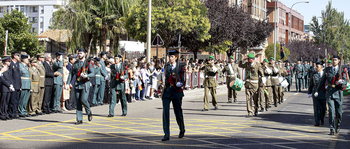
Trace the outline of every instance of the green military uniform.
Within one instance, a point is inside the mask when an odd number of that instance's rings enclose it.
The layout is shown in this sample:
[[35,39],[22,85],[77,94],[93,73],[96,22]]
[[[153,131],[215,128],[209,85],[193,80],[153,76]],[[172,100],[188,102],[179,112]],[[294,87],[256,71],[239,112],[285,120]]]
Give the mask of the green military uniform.
[[[164,138],[161,140],[164,141],[169,140],[170,132],[170,117],[169,112],[170,106],[170,102],[172,102],[174,111],[176,118],[176,120],[180,130],[180,133],[179,138],[182,138],[185,132],[183,113],[181,106],[182,106],[182,100],[184,96],[183,89],[184,84],[185,86],[185,63],[176,63],[172,65],[168,64],[164,67],[165,75],[165,87],[162,93],[163,116],[162,120],[163,124]],[[174,50],[170,50],[168,55],[177,55],[178,51]],[[177,80],[176,77],[176,73],[179,78]],[[178,82],[175,81],[178,80]]]
[[[257,117],[258,113],[258,99],[259,91],[258,93],[259,86],[258,81],[259,83],[259,74],[261,77],[265,77],[264,76],[263,70],[260,64],[255,62],[251,63],[248,62],[244,63],[241,60],[239,63],[239,67],[244,68],[247,74],[245,83],[246,99],[248,115],[247,117],[251,117],[253,115],[253,111],[252,107],[251,98],[253,98],[255,106],[254,105],[255,111],[254,113]],[[249,55],[248,53],[248,58],[251,59],[255,58],[255,55],[251,53]]]
[[[215,108],[215,109],[219,108],[217,106],[216,89],[216,88],[218,85],[216,78],[216,74],[217,74],[219,69],[217,65],[214,64],[213,67],[208,64],[206,66],[201,69],[204,69],[205,75],[205,79],[203,83],[204,87],[204,107],[203,111],[207,111],[209,108],[209,96],[208,98],[209,90],[212,97],[212,104]],[[214,57],[212,56],[210,56],[210,59],[214,60]]]
[[301,64],[297,65],[294,67],[294,68],[296,83],[296,90],[297,92],[301,92],[303,79],[304,75],[303,77],[304,71],[304,66]]
[[286,92],[288,88],[288,91],[290,91],[290,89],[291,85],[292,87],[292,79],[294,74],[293,69],[293,67],[289,65],[288,67],[286,64],[285,68],[287,72],[285,78],[289,84],[287,88],[285,90]]
[[[314,72],[310,81],[310,85],[308,89],[309,98],[311,94],[313,99],[314,118],[315,122],[315,126],[319,126],[321,121],[322,126],[324,124],[324,120],[326,109],[326,94],[324,84],[321,85],[320,83],[322,76],[323,78],[324,72],[323,71],[319,72]],[[317,97],[314,96],[315,92],[317,92],[318,85],[319,87],[320,85],[322,90],[319,92]],[[318,64],[322,65],[321,63]]]
[[58,111],[58,108],[60,103],[61,95],[62,97],[63,85],[63,61],[55,61],[53,64],[53,70],[55,73],[58,72],[61,74],[62,74],[61,76],[55,76],[54,79],[54,93],[53,102],[51,102],[52,106],[52,111]]
[[307,87],[308,83],[309,72],[310,66],[308,64],[304,64],[304,70],[303,85],[303,89],[307,88],[308,86]]
[[[280,84],[278,87],[278,101],[276,101],[280,104],[283,103],[284,97],[284,92],[282,91],[284,91],[282,86]],[[279,67],[280,72],[280,76],[278,77],[282,77],[286,76],[287,72],[286,68],[284,67]]]
[[[279,96],[279,77],[281,74],[281,72],[279,66],[275,65],[276,64],[272,64],[270,65],[272,70],[271,79],[271,84],[273,96],[273,101],[276,108],[277,106],[277,104],[280,97]],[[275,60],[272,58],[271,58],[271,59]]]
[[100,62],[101,68],[100,86],[100,88],[98,94],[97,99],[96,99],[98,104],[103,104],[103,98],[105,93],[106,83],[105,77],[108,75],[107,72],[105,64],[105,63],[101,58]]
[[[271,103],[270,95],[272,92],[271,84],[271,80],[272,68],[268,66],[267,67],[263,66],[262,67],[264,75],[266,82],[264,87],[263,81],[263,77],[260,77],[259,80],[259,99],[258,104],[261,110],[259,111],[264,112],[264,110],[268,111],[268,109]],[[266,59],[264,59],[264,62],[268,63],[268,60]],[[266,94],[265,92],[266,90]]]
[[[125,94],[125,84],[124,80],[127,80],[128,78],[128,74],[127,69],[121,68],[124,67],[121,63],[117,64],[114,64],[110,66],[111,70],[111,82],[110,86],[112,95],[111,103],[109,107],[109,116],[114,116],[114,109],[116,104],[117,98],[118,95],[119,97],[121,102],[122,112],[122,116],[126,116],[127,112],[127,100]],[[124,71],[124,79],[121,79],[121,73],[123,69]],[[119,57],[121,58],[120,54]],[[116,56],[117,58],[117,55]]]
[[84,106],[86,113],[90,118],[92,114],[92,113],[90,109],[90,106],[88,102],[88,97],[90,89],[90,83],[89,79],[95,76],[94,68],[93,67],[91,63],[89,64],[88,65],[88,69],[86,69],[87,80],[85,80],[81,77],[83,76],[78,76],[79,71],[83,66],[85,60],[82,61],[78,60],[74,62],[72,69],[70,72],[67,82],[71,82],[71,80],[75,75],[77,79],[74,83],[74,86],[73,86],[77,103],[77,107],[76,112],[77,120],[78,122],[82,122],[83,116],[82,110],[82,106]]
[[[28,107],[28,113],[31,115],[36,115],[37,111],[41,105],[39,105],[39,101],[43,99],[41,99],[39,98],[39,94],[40,74],[39,70],[35,67],[32,66],[29,70],[30,70],[31,87],[31,91],[30,96]],[[32,63],[37,63],[37,60],[32,60]]]
[[102,79],[101,72],[101,67],[99,67],[95,65],[95,78],[96,82],[94,92],[93,102],[91,102],[95,105],[100,104],[102,104],[97,102],[98,96],[99,91],[101,87],[101,77]]
[[[346,75],[346,70],[341,70],[341,76],[339,76],[338,70],[343,68],[337,68],[340,66],[339,65],[335,67],[329,67],[325,68],[324,73],[325,73],[322,78],[318,87],[317,92],[318,93],[322,92],[322,85],[326,83],[326,98],[329,108],[329,122],[331,134],[334,134],[334,131],[339,132],[340,126],[342,119],[342,111],[343,95],[343,91],[342,89],[346,87],[347,80]],[[336,54],[333,58],[337,58],[340,59]],[[340,82],[339,79],[343,79]]]
[[312,65],[310,65],[310,68],[308,73],[309,75],[308,74],[309,79],[308,77],[309,82],[308,86],[310,86],[311,81],[313,77],[312,75],[316,72],[316,67]]
[[[235,80],[237,76],[237,78],[241,78],[238,65],[234,63],[228,63],[224,68],[222,71],[223,73],[226,72],[226,83],[228,91],[228,102],[231,103],[232,103],[232,97],[234,98],[234,102],[238,101],[237,100],[237,91],[231,88],[230,83],[231,82]],[[234,59],[232,56],[229,58]]]
[[[41,114],[42,113],[41,108],[42,110],[42,103],[44,98],[45,86],[45,68],[42,62],[38,61],[37,63],[37,67],[36,67],[38,70],[40,74],[39,92],[38,101],[38,109],[36,111],[37,114]],[[38,56],[44,58],[44,54],[38,54]]]
[[[22,83],[20,97],[18,104],[18,114],[20,117],[24,117],[28,115],[27,110],[26,110],[28,102],[30,95],[31,84],[30,73],[29,69],[27,65],[28,64],[20,63],[19,66],[20,66],[21,80]],[[20,56],[23,58],[24,55]]]

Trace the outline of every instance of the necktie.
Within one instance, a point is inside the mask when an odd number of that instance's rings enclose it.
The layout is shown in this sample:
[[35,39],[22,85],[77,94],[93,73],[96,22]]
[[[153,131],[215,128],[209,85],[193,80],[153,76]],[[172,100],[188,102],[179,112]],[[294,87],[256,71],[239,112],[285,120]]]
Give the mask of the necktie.
[[170,65],[170,72],[173,68],[173,65]]

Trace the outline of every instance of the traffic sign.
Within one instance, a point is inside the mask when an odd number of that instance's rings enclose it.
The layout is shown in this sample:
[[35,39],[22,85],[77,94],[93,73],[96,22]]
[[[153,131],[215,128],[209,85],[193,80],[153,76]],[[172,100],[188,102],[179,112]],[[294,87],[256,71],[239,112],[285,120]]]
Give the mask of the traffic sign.
[[159,45],[157,46],[163,46],[164,44],[163,40],[162,39],[158,33],[152,42],[152,45],[155,46]]

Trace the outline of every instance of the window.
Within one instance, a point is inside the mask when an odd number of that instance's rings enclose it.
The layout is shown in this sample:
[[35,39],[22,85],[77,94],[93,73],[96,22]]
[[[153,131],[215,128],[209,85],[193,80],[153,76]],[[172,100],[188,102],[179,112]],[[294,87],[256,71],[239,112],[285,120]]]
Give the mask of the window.
[[44,22],[44,17],[40,17],[40,22]]
[[32,8],[32,12],[38,12],[37,8],[35,6],[33,7]]
[[0,13],[4,13],[4,7],[0,7]]
[[20,11],[24,12],[24,6],[22,4],[20,7]]
[[42,14],[44,13],[44,6],[40,6],[41,15]]
[[32,17],[30,21],[30,22],[35,23],[37,23],[37,18],[36,17]]
[[40,33],[43,33],[43,28],[41,28],[40,31]]
[[32,28],[32,32],[35,33],[36,29],[37,28]]

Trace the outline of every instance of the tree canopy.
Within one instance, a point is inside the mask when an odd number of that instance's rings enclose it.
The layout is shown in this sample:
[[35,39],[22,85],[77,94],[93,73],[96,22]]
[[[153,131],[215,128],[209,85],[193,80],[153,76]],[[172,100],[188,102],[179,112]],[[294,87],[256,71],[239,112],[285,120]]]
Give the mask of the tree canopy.
[[[15,9],[15,10],[11,11],[11,13],[4,13],[4,17],[0,18],[0,47],[5,47],[5,41],[6,35],[5,30],[8,30],[8,43],[7,54],[9,54],[13,51],[23,51],[32,56],[33,56],[44,51],[44,49],[40,44],[38,38],[37,38],[35,33],[31,32],[32,24],[33,23],[28,23],[29,18],[25,16],[22,12],[20,12]],[[0,51],[1,54],[4,54],[4,48],[1,48]]]
[[[267,58],[274,57],[274,43],[270,43],[267,47],[265,51],[265,55]],[[279,49],[281,48],[280,44],[277,44],[276,42],[276,60],[280,60],[281,58],[280,51]],[[288,57],[290,57],[291,53],[289,49],[285,47],[283,47],[285,54],[285,58],[284,56],[283,61],[288,60],[289,60]]]

